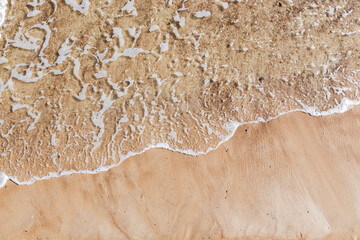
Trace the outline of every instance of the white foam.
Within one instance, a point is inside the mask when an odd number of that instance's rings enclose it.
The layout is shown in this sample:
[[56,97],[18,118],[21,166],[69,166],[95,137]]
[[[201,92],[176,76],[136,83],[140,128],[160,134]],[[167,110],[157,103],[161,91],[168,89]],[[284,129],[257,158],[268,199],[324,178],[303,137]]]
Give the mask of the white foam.
[[79,75],[80,66],[80,62],[79,59],[74,59],[74,64],[73,73],[76,78],[80,80],[81,80],[81,77]]
[[[0,0],[0,28],[5,21],[7,5],[7,0]],[[1,39],[1,35],[0,33],[0,37]]]
[[34,17],[41,13],[37,8],[37,6],[40,6],[46,2],[43,0],[33,0],[33,2],[26,3],[28,4],[26,5],[33,6],[31,7],[35,10],[33,10],[29,12],[28,11],[27,17]]
[[[62,44],[59,50],[58,51],[58,57],[55,63],[56,64],[61,64],[69,57],[71,52],[72,52],[72,48],[74,44],[77,39],[73,37],[69,38],[67,38]],[[70,44],[70,39],[73,42],[71,43]]]
[[89,83],[85,83],[87,84],[84,84],[82,90],[78,93],[80,94],[74,95],[75,98],[81,101],[86,99],[86,90],[89,85]]
[[119,43],[120,47],[124,46],[125,43],[123,37],[122,33],[122,29],[117,27],[114,27],[113,30],[113,37],[117,37],[119,39]]
[[136,16],[137,16],[137,11],[135,7],[134,6],[135,0],[129,0],[125,6],[120,10],[125,11],[131,15]]
[[122,56],[124,56],[132,58],[136,57],[138,54],[143,52],[144,50],[140,48],[127,48],[129,49],[125,49],[122,54]]
[[[8,59],[4,57],[0,57],[0,64],[8,63]],[[0,37],[1,37],[1,36],[0,35]]]
[[181,72],[174,72],[174,75],[178,77],[184,76],[183,75],[183,73]]
[[0,188],[4,187],[8,179],[8,176],[6,174],[2,173],[0,173]]
[[90,4],[89,0],[82,0],[81,4],[77,3],[77,1],[75,0],[65,0],[66,3],[70,5],[73,9],[74,11],[78,11],[84,14],[87,12],[90,6]]
[[105,70],[102,70],[98,71],[98,72],[94,74],[94,77],[98,79],[107,77],[107,71]]
[[160,30],[159,26],[158,25],[154,25],[150,27],[149,32],[152,32],[156,30]]
[[168,51],[169,47],[168,44],[169,46],[169,41],[167,38],[166,42],[160,43],[160,53],[163,53]]
[[194,16],[198,18],[203,18],[211,16],[211,12],[203,10],[201,11],[195,12]]
[[228,7],[228,2],[223,2],[219,0],[217,0],[214,2],[220,3],[222,7],[222,8],[227,9]]
[[28,66],[25,64],[17,64],[11,72],[11,76],[10,79],[14,78],[27,83],[36,82],[43,77],[43,73],[41,71],[37,72],[37,77],[31,77],[33,76],[33,72],[31,69],[33,66],[32,62],[26,70],[25,69],[25,74],[21,74],[18,72],[18,68],[21,67]]
[[174,21],[178,22],[180,27],[186,26],[185,25],[185,17],[180,17],[178,13],[176,11],[176,15],[173,17]]
[[309,114],[313,116],[325,116],[338,113],[343,113],[349,110],[354,106],[360,104],[360,102],[359,101],[351,100],[347,98],[343,98],[338,105],[333,108],[326,111],[319,111],[313,106],[307,106],[299,101],[298,102],[303,106],[303,110],[302,111]]
[[[284,115],[288,113],[297,112],[303,112],[309,114],[313,116],[324,116],[337,113],[343,113],[348,110],[357,105],[360,105],[360,100],[357,101],[348,99],[349,98],[343,98],[338,105],[333,108],[326,111],[319,111],[314,107],[310,107],[303,104],[303,108],[281,113],[274,117],[270,117],[267,119],[260,118],[254,121],[246,122],[242,123],[238,122],[229,122],[222,127],[229,133],[214,147],[210,147],[204,151],[195,151],[191,149],[183,149],[171,148],[168,143],[161,143],[149,145],[139,152],[129,152],[128,154],[121,156],[118,163],[106,166],[102,166],[92,171],[86,170],[74,171],[76,170],[69,170],[57,172],[51,172],[46,175],[41,177],[37,176],[34,176],[27,181],[19,181],[16,176],[9,176],[8,178],[20,185],[28,185],[34,183],[35,181],[49,179],[55,177],[59,177],[72,174],[95,174],[101,172],[107,171],[112,168],[119,165],[126,159],[133,156],[141,154],[148,150],[155,148],[159,148],[181,153],[194,156],[205,154],[209,152],[218,148],[222,144],[230,139],[235,133],[238,127],[242,125],[257,123],[262,122],[267,122],[280,116]],[[0,176],[0,182],[1,180],[1,174]]]

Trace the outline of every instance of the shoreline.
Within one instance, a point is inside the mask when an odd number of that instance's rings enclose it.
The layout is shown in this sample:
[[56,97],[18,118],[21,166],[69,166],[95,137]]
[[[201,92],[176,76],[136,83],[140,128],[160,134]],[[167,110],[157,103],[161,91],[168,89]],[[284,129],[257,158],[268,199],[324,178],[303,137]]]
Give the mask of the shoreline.
[[260,120],[242,123],[237,122],[229,123],[228,124],[230,127],[229,134],[222,140],[217,144],[215,148],[210,147],[206,150],[202,152],[195,152],[191,150],[171,149],[168,145],[163,143],[159,143],[155,145],[150,145],[145,148],[140,152],[130,152],[121,159],[120,158],[119,162],[113,165],[105,166],[100,167],[94,170],[82,170],[78,171],[74,170],[69,170],[61,171],[60,173],[56,172],[51,172],[47,175],[42,177],[34,176],[30,180],[26,181],[19,181],[16,176],[8,176],[4,173],[0,173],[6,175],[7,179],[12,181],[18,185],[30,185],[38,181],[45,180],[53,178],[57,178],[74,174],[91,174],[91,175],[109,171],[111,169],[118,166],[127,159],[141,154],[152,149],[161,149],[170,151],[191,156],[195,156],[204,155],[219,148],[223,144],[228,141],[232,138],[239,127],[253,124],[266,123],[285,115],[293,113],[301,113],[308,114],[313,117],[321,117],[328,116],[334,114],[341,114],[346,112],[359,105],[360,105],[360,101],[355,101],[344,97],[337,106],[329,110],[320,112],[310,107],[306,106],[302,109],[297,109],[286,112],[279,113],[276,117],[271,117],[267,119],[260,119]]
[[37,182],[31,185],[18,186],[10,182],[0,190],[0,214],[8,217],[0,226],[0,236],[11,239],[16,238],[29,239],[37,237],[50,237],[54,239],[70,238],[101,239],[140,239],[146,237],[154,240],[162,237],[174,239],[195,239],[203,237],[214,239],[247,239],[251,238],[268,239],[336,239],[360,236],[360,211],[359,207],[360,190],[357,186],[360,179],[360,157],[358,137],[360,133],[360,105],[345,113],[316,118],[302,113],[291,113],[269,122],[249,125],[239,127],[233,137],[218,148],[205,155],[191,156],[160,149],[152,149],[144,153],[133,157],[108,171],[93,175],[76,174]]

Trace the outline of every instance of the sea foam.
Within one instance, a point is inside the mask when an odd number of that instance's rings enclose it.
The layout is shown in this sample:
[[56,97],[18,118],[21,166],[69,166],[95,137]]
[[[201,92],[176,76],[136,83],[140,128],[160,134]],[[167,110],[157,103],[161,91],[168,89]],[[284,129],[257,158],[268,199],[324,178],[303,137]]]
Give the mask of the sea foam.
[[0,187],[1,189],[4,185],[5,186],[6,183],[8,179],[7,175],[3,173],[0,173]]
[[[6,14],[7,4],[7,0],[0,0],[0,27],[1,27],[5,20]],[[1,34],[0,37],[1,39]]]

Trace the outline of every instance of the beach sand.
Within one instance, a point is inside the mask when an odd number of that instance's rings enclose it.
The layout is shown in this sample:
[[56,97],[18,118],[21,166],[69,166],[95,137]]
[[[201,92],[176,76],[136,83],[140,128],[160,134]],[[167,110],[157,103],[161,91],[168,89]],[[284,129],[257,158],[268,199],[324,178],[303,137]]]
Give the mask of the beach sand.
[[128,159],[118,166],[107,172],[91,175],[78,174],[40,181],[28,186],[18,186],[9,181],[0,191],[0,239],[258,239],[356,239],[360,234],[360,140],[360,106],[345,113],[321,117],[312,117],[303,113],[295,113],[287,114],[267,123],[252,124],[240,127],[232,138],[217,149],[206,154],[195,157],[160,149],[154,149]]
[[[28,1],[9,1],[7,15],[0,43],[0,172],[16,177],[18,183],[28,181],[54,173],[70,171],[96,171],[116,164],[130,154],[142,152],[146,147],[159,146],[194,154],[204,152],[215,147],[232,133],[238,123],[258,122],[275,117],[279,114],[301,109],[309,113],[320,115],[344,110],[360,101],[359,69],[360,49],[359,34],[360,2],[355,0],[345,2],[338,0],[317,4],[307,1],[231,1],[228,7],[216,1],[168,1],[125,0],[117,1],[69,1],[53,0],[35,4]],[[195,17],[203,12],[212,15],[202,18]]]

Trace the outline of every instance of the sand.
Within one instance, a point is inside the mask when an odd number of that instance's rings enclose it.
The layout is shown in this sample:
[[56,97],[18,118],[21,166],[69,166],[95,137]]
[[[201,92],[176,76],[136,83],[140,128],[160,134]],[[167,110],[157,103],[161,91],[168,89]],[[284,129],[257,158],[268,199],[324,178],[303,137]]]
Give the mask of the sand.
[[[159,144],[168,148],[195,153],[214,147],[231,133],[230,124],[264,120],[295,109],[319,115],[343,109],[359,100],[359,31],[360,1],[324,1],[319,4],[309,1],[232,1],[228,4],[220,1],[152,1],[142,0],[96,1],[52,0],[48,1],[9,1],[7,17],[1,30],[0,52],[0,171],[23,182],[57,172],[92,170],[117,164],[129,154]],[[270,122],[239,127],[234,137],[214,151],[196,157],[161,149],[154,149],[129,159],[110,171],[94,175],[79,174],[37,182],[29,186],[19,186],[9,181],[0,191],[0,239],[327,239],[355,238],[360,234],[359,160],[360,106],[344,114],[317,118],[301,113],[288,114]],[[0,173],[0,186],[7,177]]]
[[[341,0],[320,2],[304,1],[229,1],[229,7],[213,0],[177,1],[153,0],[82,1],[82,9],[75,0],[53,0],[49,1],[9,1],[6,20],[1,31],[0,52],[0,172],[17,178],[19,182],[30,181],[34,178],[67,171],[93,171],[116,164],[133,152],[140,152],[144,149],[156,145],[193,153],[205,152],[232,134],[234,123],[259,121],[277,116],[282,113],[301,109],[310,113],[319,114],[360,101],[359,68],[360,50],[359,30],[360,4],[358,0],[345,1]],[[202,18],[195,17],[196,12],[208,11],[212,14]]]
[[303,113],[293,113],[282,116],[270,122],[241,126],[230,140],[208,154],[195,157],[160,149],[154,149],[129,159],[109,171],[93,175],[73,175],[40,181],[28,186],[19,186],[9,181],[0,191],[0,239],[7,239],[325,239],[353,239],[360,234],[360,166],[360,141],[360,106],[342,114],[337,114],[324,117],[312,117]]

